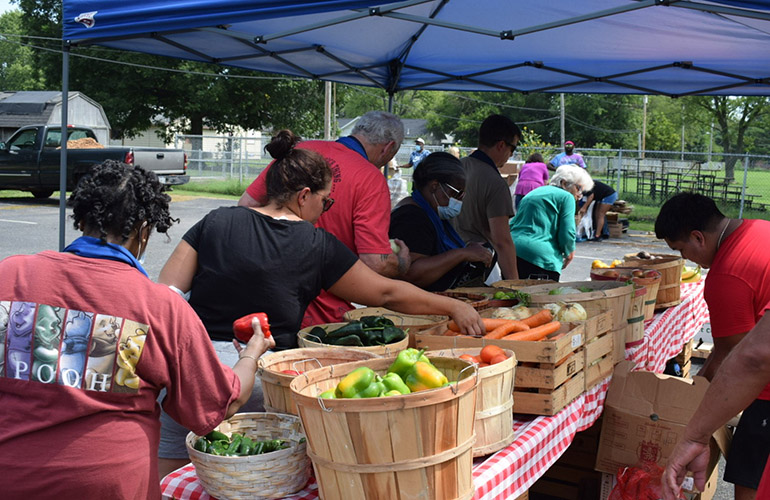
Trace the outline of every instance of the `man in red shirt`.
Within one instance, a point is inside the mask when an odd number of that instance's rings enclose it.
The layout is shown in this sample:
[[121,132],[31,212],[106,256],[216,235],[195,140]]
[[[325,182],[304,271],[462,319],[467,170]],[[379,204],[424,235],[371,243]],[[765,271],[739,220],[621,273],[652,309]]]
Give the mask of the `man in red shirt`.
[[[332,170],[333,180],[330,198],[334,200],[333,208],[319,217],[317,225],[334,235],[372,269],[381,275],[392,278],[402,276],[408,271],[410,260],[408,248],[402,242],[398,242],[401,248],[397,255],[392,253],[388,235],[391,208],[390,195],[386,179],[378,169],[393,159],[404,138],[404,125],[399,118],[389,113],[372,110],[359,118],[350,136],[334,141],[306,141],[297,146],[318,152],[324,156]],[[324,291],[308,306],[302,323],[303,327],[323,323],[340,322],[345,312],[353,308],[352,304]],[[267,201],[265,177],[270,165],[246,189],[238,204],[242,206],[260,206]]]
[[[672,249],[680,251],[682,256],[709,270],[705,281],[704,296],[710,312],[714,349],[699,373],[711,381],[725,359],[762,317],[770,300],[770,221],[732,219],[724,216],[709,197],[692,193],[679,193],[664,204],[656,221],[655,227],[657,238],[663,238]],[[767,386],[741,416],[727,459],[724,479],[735,484],[735,500],[754,499],[770,450],[770,386]]]

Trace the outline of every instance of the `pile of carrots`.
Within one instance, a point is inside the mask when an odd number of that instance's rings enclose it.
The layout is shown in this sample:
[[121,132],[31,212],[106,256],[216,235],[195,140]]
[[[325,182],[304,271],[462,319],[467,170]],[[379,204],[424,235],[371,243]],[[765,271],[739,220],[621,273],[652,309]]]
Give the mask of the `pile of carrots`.
[[[558,331],[561,325],[559,321],[555,321],[551,312],[547,309],[543,309],[538,312],[522,320],[482,318],[487,332],[483,337],[485,339],[492,339],[528,341],[538,341],[544,339],[549,335]],[[463,334],[458,326],[454,321],[450,321],[447,326],[448,328],[446,335],[459,335]]]

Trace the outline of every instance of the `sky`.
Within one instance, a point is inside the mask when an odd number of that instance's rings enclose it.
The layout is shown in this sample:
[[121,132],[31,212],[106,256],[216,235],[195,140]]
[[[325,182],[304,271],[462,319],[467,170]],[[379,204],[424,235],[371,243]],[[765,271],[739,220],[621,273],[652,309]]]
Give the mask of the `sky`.
[[0,13],[3,13],[9,10],[13,9],[18,8],[18,5],[15,5],[11,4],[9,0],[0,0]]

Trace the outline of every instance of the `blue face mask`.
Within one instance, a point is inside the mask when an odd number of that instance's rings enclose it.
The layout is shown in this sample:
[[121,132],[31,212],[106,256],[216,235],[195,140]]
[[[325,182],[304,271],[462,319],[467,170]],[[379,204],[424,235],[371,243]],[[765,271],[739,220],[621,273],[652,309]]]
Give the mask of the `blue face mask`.
[[[439,205],[437,201],[437,211],[440,219],[444,220],[448,220],[453,218],[457,216],[461,211],[462,205],[462,201],[458,200],[455,198],[449,197],[449,202],[447,206],[443,206]],[[435,193],[434,195],[434,201],[435,199]]]

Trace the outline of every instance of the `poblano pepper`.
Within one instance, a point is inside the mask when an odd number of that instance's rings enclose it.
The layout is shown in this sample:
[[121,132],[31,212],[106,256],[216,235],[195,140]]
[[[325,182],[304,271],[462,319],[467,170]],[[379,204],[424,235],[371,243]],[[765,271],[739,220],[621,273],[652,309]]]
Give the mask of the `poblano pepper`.
[[364,345],[359,335],[354,334],[350,334],[343,337],[330,339],[331,338],[327,338],[327,342],[333,345],[337,345],[358,346],[360,347]]
[[388,344],[400,341],[406,337],[406,333],[401,329],[394,326],[385,326],[382,331],[382,344]]
[[412,348],[407,348],[399,353],[395,361],[391,365],[388,370],[388,373],[395,373],[405,380],[405,373],[418,361],[422,361],[430,364],[430,361],[423,354],[424,350],[419,350]]
[[337,339],[351,335],[359,335],[363,333],[363,327],[360,321],[354,320],[343,326],[335,330],[327,332],[326,335],[327,342],[331,342],[333,339]]
[[348,374],[339,382],[334,393],[339,397],[346,398],[351,398],[368,387],[376,381],[376,374],[371,368],[365,367],[359,367]]
[[448,382],[447,377],[438,369],[430,363],[418,361],[409,368],[404,378],[404,381],[411,391],[414,392],[441,387]]
[[402,394],[409,394],[411,391],[398,374],[394,373],[389,373],[381,379],[387,391],[391,391],[395,390]]

